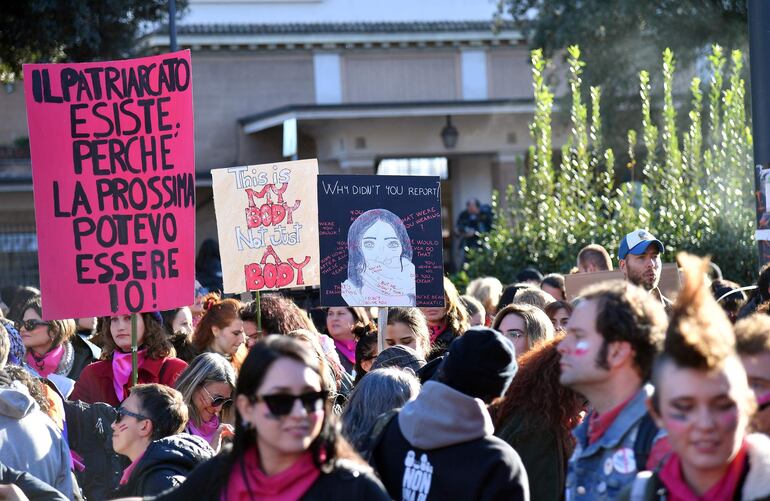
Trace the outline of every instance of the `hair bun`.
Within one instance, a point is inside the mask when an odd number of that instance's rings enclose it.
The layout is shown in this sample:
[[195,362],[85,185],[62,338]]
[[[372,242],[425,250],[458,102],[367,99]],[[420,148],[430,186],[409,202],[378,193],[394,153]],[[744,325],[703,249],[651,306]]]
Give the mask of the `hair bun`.
[[205,300],[203,307],[205,311],[209,311],[217,302],[216,298],[210,297]]

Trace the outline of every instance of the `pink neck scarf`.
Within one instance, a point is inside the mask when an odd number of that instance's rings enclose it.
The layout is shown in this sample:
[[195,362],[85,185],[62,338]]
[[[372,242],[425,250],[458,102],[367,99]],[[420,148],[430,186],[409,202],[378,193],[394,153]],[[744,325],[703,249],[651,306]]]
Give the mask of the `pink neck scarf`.
[[27,363],[37,371],[41,377],[46,378],[56,370],[64,354],[64,346],[60,345],[41,356],[39,356],[32,350],[27,351],[26,358]]
[[307,492],[320,475],[320,471],[315,465],[311,453],[308,451],[286,470],[271,476],[266,475],[260,467],[258,453],[256,447],[248,448],[243,457],[234,464],[229,477],[226,491],[222,499],[237,501],[244,501],[252,499],[252,495],[262,501],[297,501]]
[[668,491],[668,501],[694,501],[719,500],[729,500],[733,499],[747,461],[747,446],[745,441],[736,456],[730,464],[724,476],[713,486],[701,496],[694,494],[682,474],[680,460],[677,454],[673,454],[660,471],[659,478]]
[[201,422],[201,426],[195,426],[195,425],[191,418],[188,424],[188,432],[193,435],[201,437],[210,443],[219,426],[219,418],[215,415],[213,418],[206,422]]
[[355,358],[356,340],[342,341],[334,340],[335,346],[351,363],[355,364]]
[[[128,384],[132,370],[132,359],[131,352],[125,353],[116,350],[113,354],[112,361],[113,381],[113,385],[118,401],[123,401],[125,394],[124,387]],[[138,362],[137,363],[138,367],[141,367],[146,357],[146,349],[140,349],[137,355]]]
[[136,467],[143,457],[144,453],[143,453],[125,469],[120,480],[119,485],[124,485],[127,483]]

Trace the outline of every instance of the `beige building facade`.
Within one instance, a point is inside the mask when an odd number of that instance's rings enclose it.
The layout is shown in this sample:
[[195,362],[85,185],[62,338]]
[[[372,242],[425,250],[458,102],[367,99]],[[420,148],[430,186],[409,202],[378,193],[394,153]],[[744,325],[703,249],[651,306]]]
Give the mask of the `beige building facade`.
[[[489,204],[493,190],[502,191],[517,178],[530,141],[527,127],[533,112],[529,53],[519,32],[505,24],[492,31],[492,10],[484,0],[440,2],[436,0],[421,2],[392,1],[390,15],[366,0],[264,1],[236,1],[227,2],[191,0],[189,12],[178,22],[178,47],[192,51],[197,183],[197,244],[216,235],[210,168],[283,161],[283,123],[296,119],[298,135],[297,158],[318,158],[322,174],[431,173],[442,175],[442,206],[445,241],[445,261],[450,269],[458,259],[458,243],[452,225],[471,197]],[[23,246],[11,244],[9,234],[35,232],[29,159],[23,145],[27,132],[22,83],[0,90],[0,146],[0,188],[0,228],[7,248],[21,253]],[[149,54],[169,51],[168,31],[161,28],[142,39],[143,52]],[[450,124],[456,132],[456,144],[449,144],[442,133]],[[415,2],[427,8],[415,10]]]

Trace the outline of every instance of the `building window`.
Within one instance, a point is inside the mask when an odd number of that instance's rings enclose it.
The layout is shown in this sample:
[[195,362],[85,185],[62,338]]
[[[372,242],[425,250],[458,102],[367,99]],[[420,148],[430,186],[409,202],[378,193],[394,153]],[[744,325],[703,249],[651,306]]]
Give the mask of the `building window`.
[[377,175],[404,175],[427,176],[439,176],[442,181],[448,179],[448,163],[446,157],[434,157],[432,158],[386,158],[381,160],[378,165],[376,171]]

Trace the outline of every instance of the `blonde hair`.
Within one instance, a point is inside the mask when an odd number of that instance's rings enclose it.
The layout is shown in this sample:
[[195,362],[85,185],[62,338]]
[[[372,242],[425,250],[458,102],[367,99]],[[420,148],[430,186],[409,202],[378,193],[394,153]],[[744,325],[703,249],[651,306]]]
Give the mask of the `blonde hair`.
[[466,294],[475,298],[482,304],[486,312],[492,314],[495,312],[503,290],[503,285],[496,277],[480,277],[471,281],[466,288]]

